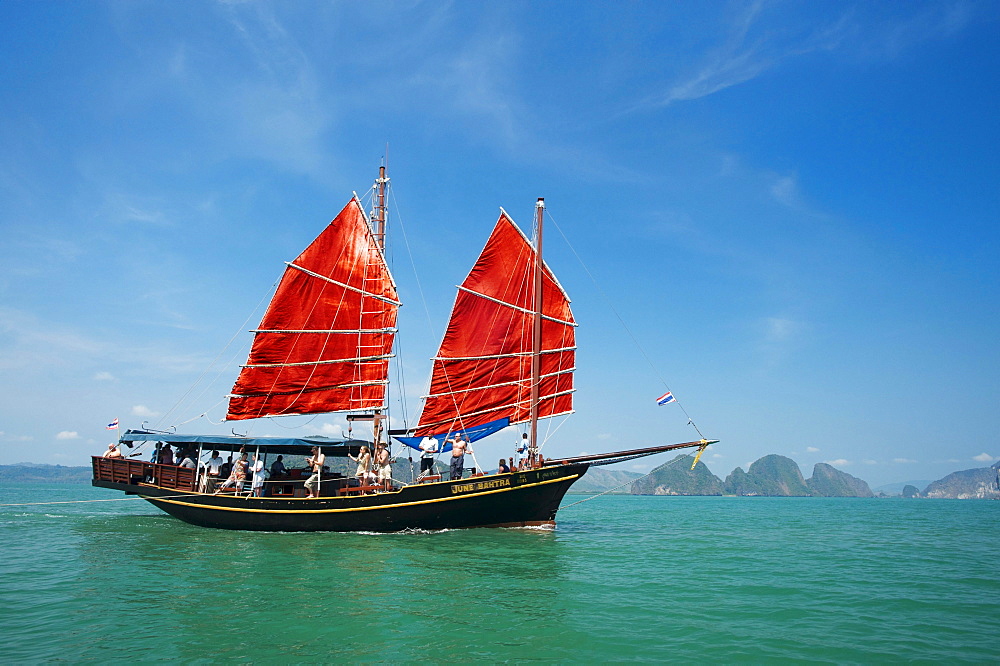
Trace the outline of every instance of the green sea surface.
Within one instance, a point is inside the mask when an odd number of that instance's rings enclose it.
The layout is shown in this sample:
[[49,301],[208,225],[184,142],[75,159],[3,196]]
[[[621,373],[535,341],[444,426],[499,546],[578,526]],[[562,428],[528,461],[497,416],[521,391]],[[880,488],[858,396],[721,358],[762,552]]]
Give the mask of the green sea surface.
[[[259,662],[539,661],[596,662],[625,660],[687,663],[852,662],[997,663],[1000,658],[1000,501],[609,496],[570,506],[586,496],[567,495],[555,530],[472,530],[406,534],[252,533],[197,528],[173,519],[140,500],[0,507],[0,662],[82,661]],[[120,494],[83,485],[0,486],[0,504],[122,498]]]

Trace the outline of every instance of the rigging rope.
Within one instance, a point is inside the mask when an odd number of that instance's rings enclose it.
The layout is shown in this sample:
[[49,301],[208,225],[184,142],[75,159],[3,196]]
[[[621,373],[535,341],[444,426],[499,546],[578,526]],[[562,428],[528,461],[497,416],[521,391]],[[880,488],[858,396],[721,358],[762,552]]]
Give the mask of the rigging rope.
[[590,500],[603,496],[628,485],[633,484],[651,475],[656,471],[666,468],[683,459],[688,456],[678,456],[677,458],[665,464],[655,468],[646,474],[598,494],[586,498],[565,506],[560,507],[560,511]]
[[[555,220],[549,212],[549,217],[573,254],[589,277],[599,293],[627,333],[644,359],[666,390],[672,392],[660,373],[647,354],[645,350],[614,306],[611,300],[601,288],[595,277]],[[681,409],[684,414],[688,419],[688,424],[695,428],[702,440],[706,439],[690,415],[675,395],[673,400]]]
[[57,501],[29,503],[5,504],[0,504],[1,507],[36,506],[49,505],[91,503],[94,502],[111,502],[144,499],[170,499],[184,497],[190,497],[191,494],[205,494],[203,493],[185,493],[187,494],[169,496],[155,497],[150,496],[146,497],[141,496],[105,499],[79,500]]
[[[273,290],[276,289],[278,282],[275,281],[260,300],[243,323],[226,344],[192,384],[189,389],[182,394],[175,403],[155,424],[158,429],[171,413],[178,409],[181,403],[185,401],[220,358],[240,335],[259,309],[264,301],[268,299]],[[212,381],[202,391],[199,397],[207,391],[209,386],[213,385],[217,381],[219,376],[225,371],[226,367],[224,366]]]

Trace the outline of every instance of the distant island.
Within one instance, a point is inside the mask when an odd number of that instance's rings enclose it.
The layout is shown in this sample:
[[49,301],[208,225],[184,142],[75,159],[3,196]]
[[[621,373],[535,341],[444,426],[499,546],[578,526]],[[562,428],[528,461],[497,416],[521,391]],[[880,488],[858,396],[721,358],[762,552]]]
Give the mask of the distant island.
[[[747,472],[738,466],[722,481],[700,462],[691,470],[692,455],[680,455],[655,469],[648,475],[633,483],[631,493],[638,495],[687,495],[704,496],[719,495],[785,497],[876,497],[866,482],[826,463],[817,463],[810,478],[805,480],[796,461],[784,456],[773,454],[763,457],[751,464]],[[901,490],[893,495],[910,498],[1000,499],[1000,491],[997,486],[999,464],[992,467],[955,472],[939,480],[929,483],[923,491],[912,485],[904,485]],[[879,492],[880,497],[890,496]]]
[[772,454],[763,457],[751,464],[747,472],[738,466],[723,481],[710,472],[701,461],[692,469],[693,455],[681,455],[655,469],[651,474],[633,484],[632,494],[649,495],[715,495],[793,497],[875,497],[867,483],[826,463],[817,463],[810,478],[804,479],[797,463],[788,457]]
[[[611,493],[636,495],[812,497],[882,497],[972,499],[1000,499],[1000,490],[997,486],[1000,463],[987,467],[954,472],[941,479],[928,483],[923,490],[912,484],[890,484],[880,487],[881,492],[875,494],[866,482],[826,463],[817,463],[810,478],[804,478],[797,463],[792,459],[776,454],[767,455],[752,463],[746,472],[738,466],[723,480],[716,476],[701,461],[691,470],[692,456],[681,454],[646,475],[628,471],[594,467],[570,489],[574,493]],[[69,466],[28,463],[20,463],[12,465],[0,465],[0,483],[89,483],[92,475],[91,466]],[[418,474],[417,463],[399,459],[393,466],[393,477],[407,479]],[[344,462],[335,471],[350,475],[354,470]],[[447,474],[444,466],[439,464],[434,472]]]
[[28,463],[18,463],[13,465],[0,465],[0,483],[89,483],[93,473],[92,466],[69,466]]

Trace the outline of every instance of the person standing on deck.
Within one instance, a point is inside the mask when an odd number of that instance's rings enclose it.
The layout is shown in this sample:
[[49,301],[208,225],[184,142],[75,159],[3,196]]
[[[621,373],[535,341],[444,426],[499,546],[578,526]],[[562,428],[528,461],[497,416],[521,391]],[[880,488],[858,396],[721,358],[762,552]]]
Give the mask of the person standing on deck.
[[206,464],[206,471],[205,484],[203,492],[212,493],[216,489],[224,462],[221,456],[217,450],[213,450],[209,459]]
[[377,470],[377,478],[384,492],[392,489],[391,465],[390,456],[387,448],[385,444],[380,442],[376,446],[375,462]]
[[251,485],[252,493],[254,497],[263,497],[264,482],[267,472],[266,473],[263,459],[257,454],[255,454],[253,463],[250,468],[253,473]]
[[530,448],[529,437],[527,433],[522,433],[522,439],[517,442],[515,452],[517,455],[517,467],[520,469],[525,469],[528,458]]
[[278,455],[276,459],[272,464],[270,468],[270,474],[272,479],[281,479],[286,477],[288,473],[283,461],[283,455]]
[[455,434],[452,439],[452,455],[450,469],[450,476],[451,480],[461,479],[464,471],[464,454],[473,452],[468,442],[462,438],[459,434]]
[[321,476],[325,462],[325,456],[317,446],[312,446],[312,456],[305,461],[309,464],[312,470],[312,474],[304,485],[309,498],[314,498],[319,496],[319,486]]
[[369,472],[371,465],[371,456],[367,445],[362,445],[356,458],[348,453],[348,457],[353,461],[355,461],[358,465],[355,475],[361,485],[366,485]]
[[247,453],[243,452],[233,465],[230,473],[226,481],[213,493],[216,494],[230,487],[234,487],[237,494],[242,490],[246,476],[248,464],[247,457]]
[[426,436],[421,441],[419,445],[421,452],[421,464],[419,478],[423,477],[433,471],[434,457],[438,452],[438,441],[434,437]]

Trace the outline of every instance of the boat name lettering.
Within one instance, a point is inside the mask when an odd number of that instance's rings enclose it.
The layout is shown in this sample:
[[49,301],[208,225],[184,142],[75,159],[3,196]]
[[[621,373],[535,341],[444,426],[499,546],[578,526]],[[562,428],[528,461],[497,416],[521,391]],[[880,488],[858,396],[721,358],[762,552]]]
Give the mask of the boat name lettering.
[[506,487],[510,487],[511,482],[508,477],[503,479],[496,479],[476,482],[474,483],[456,484],[451,487],[452,494],[457,494]]

